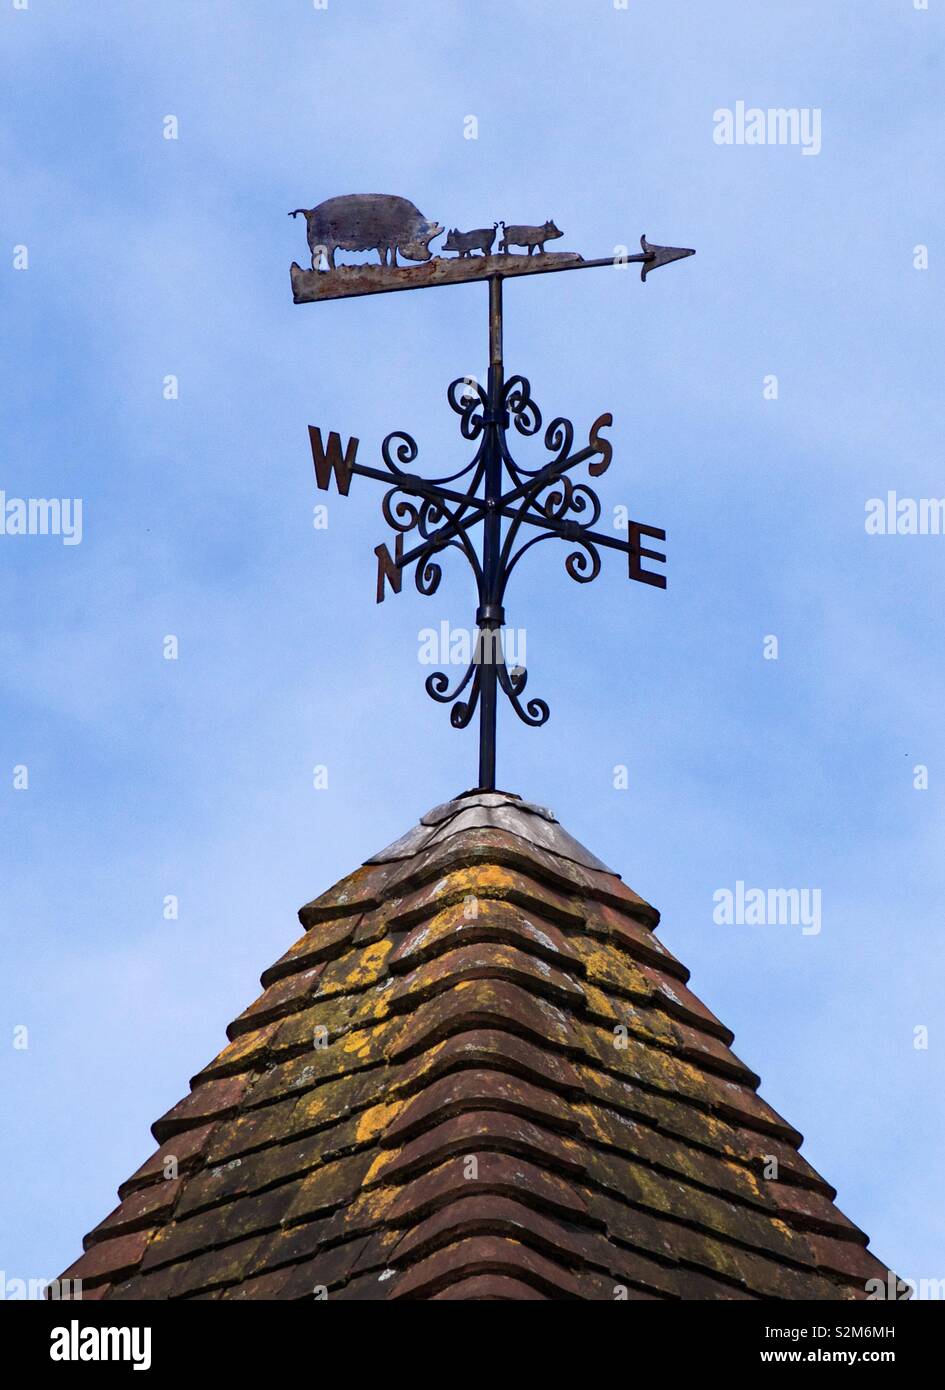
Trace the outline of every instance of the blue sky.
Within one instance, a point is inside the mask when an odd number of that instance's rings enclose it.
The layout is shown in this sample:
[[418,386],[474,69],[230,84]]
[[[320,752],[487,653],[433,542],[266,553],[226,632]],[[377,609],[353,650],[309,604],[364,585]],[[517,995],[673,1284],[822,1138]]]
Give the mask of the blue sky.
[[[148,1128],[224,1043],[224,1027],[256,994],[259,973],[297,937],[296,908],[475,779],[475,732],[457,733],[424,693],[419,630],[473,620],[472,582],[455,554],[437,596],[374,600],[374,546],[386,537],[373,484],[328,499],[328,529],[316,531],[308,424],[359,436],[366,459],[390,429],[408,429],[430,474],[466,457],[444,390],[454,376],[485,373],[485,286],[294,307],[287,266],[305,259],[304,227],[285,212],[350,190],[400,193],[447,226],[556,219],[563,249],[599,257],[640,238],[699,250],[641,285],[634,271],[541,277],[506,287],[506,369],[527,374],[545,417],[569,415],[580,437],[601,411],[613,411],[614,462],[599,486],[606,521],[616,504],[667,530],[667,591],[632,585],[614,553],[593,585],[572,584],[555,547],[541,547],[517,570],[506,601],[509,623],[527,629],[530,692],[549,699],[552,720],[537,733],[500,714],[499,785],[543,803],[663,913],[662,938],[692,969],[694,990],[735,1030],[736,1045],[879,1254],[909,1278],[945,1278],[940,1176],[943,1159],[943,655],[941,621],[945,536],[867,536],[868,498],[943,496],[940,282],[943,16],[903,0],[629,0],[475,0],[344,0],[127,5],[5,1],[0,13],[3,370],[1,487],[9,497],[82,497],[82,544],[47,536],[0,536],[0,815],[2,819],[2,1266],[8,1278],[53,1277],[153,1146]],[[712,894],[737,883],[822,889],[822,931],[715,924]],[[822,150],[716,145],[713,113],[738,103],[822,111]],[[165,635],[178,636],[179,660],[162,659]],[[163,920],[165,895],[179,897],[179,920]],[[328,789],[312,788],[313,765],[328,767]],[[521,442],[523,462],[542,458],[539,442]],[[164,116],[178,117],[179,139],[163,139]],[[778,660],[763,659],[765,636],[778,636]]]

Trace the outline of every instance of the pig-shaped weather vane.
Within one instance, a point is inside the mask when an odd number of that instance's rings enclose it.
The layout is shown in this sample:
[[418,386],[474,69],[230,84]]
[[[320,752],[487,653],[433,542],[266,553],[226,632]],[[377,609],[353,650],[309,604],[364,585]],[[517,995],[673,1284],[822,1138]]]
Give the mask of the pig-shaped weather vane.
[[[572,480],[571,471],[586,463],[592,479],[601,476],[611,464],[612,445],[602,432],[613,424],[611,413],[602,413],[589,428],[586,446],[574,449],[574,425],[562,416],[552,419],[543,436],[551,460],[537,467],[524,467],[509,452],[508,430],[532,437],[541,431],[542,417],[525,377],[504,375],[502,281],[521,275],[640,263],[642,281],[657,267],[694,254],[691,249],[656,246],[641,237],[641,253],[588,260],[573,252],[548,252],[545,244],[564,235],[550,218],[534,225],[499,222],[466,231],[450,227],[439,256],[430,247],[445,230],[404,197],[368,194],[337,197],[288,215],[305,217],[312,269],[291,265],[293,300],[300,303],[484,280],[489,284],[489,370],[485,389],[472,376],[452,381],[446,394],[464,439],[477,447],[471,459],[435,479],[411,471],[420,449],[411,435],[395,429],[381,442],[381,468],[358,463],[359,440],[308,426],[317,487],[348,494],[352,476],[370,477],[387,485],[381,512],[394,534],[394,554],[386,543],[376,546],[378,603],[388,587],[399,594],[405,570],[413,566],[418,592],[433,595],[443,575],[439,557],[450,548],[462,552],[472,569],[478,590],[474,657],[455,683],[439,670],[424,683],[432,699],[451,706],[451,725],[465,729],[479,710],[479,790],[495,790],[497,703],[500,689],[522,721],[537,728],[549,718],[548,704],[534,696],[522,701],[528,674],[522,667],[507,669],[502,645],[507,581],[521,558],[540,541],[557,538],[570,545],[564,569],[577,582],[588,583],[601,572],[600,547],[625,552],[630,579],[665,589],[665,577],[642,562],[665,562],[665,554],[645,546],[642,539],[666,540],[662,529],[630,519],[626,541],[594,529],[601,515],[601,503],[589,484]],[[337,264],[336,252],[378,252],[379,264]],[[472,533],[482,523],[481,547],[475,548]]]

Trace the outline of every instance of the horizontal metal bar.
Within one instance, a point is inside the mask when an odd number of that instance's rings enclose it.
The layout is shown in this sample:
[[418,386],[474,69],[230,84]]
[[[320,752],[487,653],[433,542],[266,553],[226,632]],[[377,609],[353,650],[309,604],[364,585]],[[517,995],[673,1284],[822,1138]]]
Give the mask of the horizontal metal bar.
[[501,497],[500,501],[504,505],[517,500],[532,488],[538,491],[551,484],[565,472],[601,452],[598,448],[590,445],[564,460],[550,464],[521,484]]
[[[519,518],[523,522],[545,530],[560,539],[578,544],[585,540],[597,545],[627,553],[632,550],[630,543],[604,533],[585,530],[576,522],[562,521],[546,517],[539,513],[520,513],[509,507],[499,507],[499,512],[511,519]],[[481,521],[485,514],[485,507],[479,507],[476,514],[464,519],[458,524],[448,523],[444,530],[444,543]],[[404,569],[417,560],[422,554],[430,549],[432,542],[428,541],[415,547],[396,561],[398,568]],[[569,534],[565,527],[576,526],[581,530],[581,535]]]
[[[442,534],[442,544],[444,545],[452,539],[484,519],[487,508],[480,503],[474,503],[476,514],[464,518],[459,522],[449,521],[433,535]],[[431,538],[400,557],[395,563],[400,570],[407,567],[432,547],[436,545],[435,540]]]
[[473,500],[466,494],[459,493],[425,480],[417,475],[409,475],[401,476],[365,465],[355,463],[351,467],[351,473],[372,478],[414,496],[419,496],[429,500],[445,500],[468,505]]

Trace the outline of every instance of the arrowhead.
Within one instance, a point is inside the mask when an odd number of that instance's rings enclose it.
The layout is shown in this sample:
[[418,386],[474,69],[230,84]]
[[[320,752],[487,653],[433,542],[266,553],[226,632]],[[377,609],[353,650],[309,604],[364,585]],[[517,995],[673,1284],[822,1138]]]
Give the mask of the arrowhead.
[[641,248],[648,259],[643,262],[641,269],[641,279],[645,283],[648,273],[664,265],[676,260],[688,257],[695,254],[695,249],[666,247],[649,244],[644,234],[641,238]]

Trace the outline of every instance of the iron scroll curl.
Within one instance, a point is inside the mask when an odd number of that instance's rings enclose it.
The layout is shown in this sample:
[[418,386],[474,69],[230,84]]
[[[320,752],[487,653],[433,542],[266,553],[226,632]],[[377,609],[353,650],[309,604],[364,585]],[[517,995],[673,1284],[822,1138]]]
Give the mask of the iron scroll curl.
[[[519,463],[509,449],[508,432],[513,427],[523,438],[535,437],[542,431],[542,415],[527,378],[517,375],[503,382],[496,409],[491,409],[489,393],[472,377],[458,377],[449,384],[446,395],[451,409],[458,415],[461,437],[478,445],[471,459],[461,468],[441,478],[424,478],[408,471],[420,454],[416,441],[404,431],[391,431],[381,443],[381,457],[392,485],[381,502],[384,519],[398,538],[413,537],[417,543],[399,562],[401,568],[414,567],[415,588],[427,597],[437,592],[443,575],[442,557],[452,548],[464,554],[475,578],[479,602],[475,650],[463,673],[455,680],[441,669],[427,676],[423,685],[430,699],[450,707],[450,724],[459,730],[468,726],[482,701],[484,667],[495,665],[495,684],[522,723],[538,728],[550,718],[549,704],[539,697],[524,698],[528,671],[506,665],[501,633],[508,580],[523,556],[543,540],[564,540],[571,546],[564,560],[566,573],[577,583],[588,584],[601,572],[601,559],[592,529],[601,517],[601,501],[588,483],[574,480],[569,471],[580,461],[597,459],[588,472],[602,471],[610,462],[610,446],[599,431],[612,421],[609,415],[599,417],[589,431],[587,448],[574,455],[575,428],[563,415],[549,421],[542,440],[552,460],[532,466]],[[507,526],[498,551],[486,563],[472,544],[469,531],[491,511],[499,511]],[[506,493],[489,491],[487,475],[490,458],[506,472],[513,485]],[[446,485],[464,477],[469,479],[465,493],[451,492]],[[538,532],[523,539],[523,528]]]

